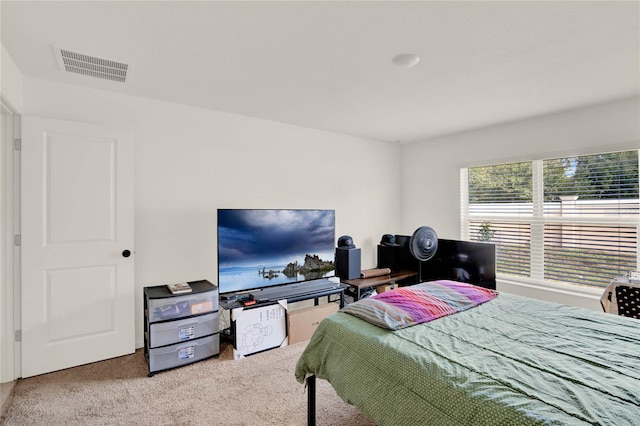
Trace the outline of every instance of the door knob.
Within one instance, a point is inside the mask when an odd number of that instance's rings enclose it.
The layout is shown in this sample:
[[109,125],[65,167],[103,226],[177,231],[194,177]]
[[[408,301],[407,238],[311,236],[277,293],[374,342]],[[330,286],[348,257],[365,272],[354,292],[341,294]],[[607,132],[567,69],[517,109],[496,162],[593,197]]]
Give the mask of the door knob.
[[122,253],[122,256],[125,257],[125,258],[130,256],[131,254],[132,253],[128,250],[124,250]]

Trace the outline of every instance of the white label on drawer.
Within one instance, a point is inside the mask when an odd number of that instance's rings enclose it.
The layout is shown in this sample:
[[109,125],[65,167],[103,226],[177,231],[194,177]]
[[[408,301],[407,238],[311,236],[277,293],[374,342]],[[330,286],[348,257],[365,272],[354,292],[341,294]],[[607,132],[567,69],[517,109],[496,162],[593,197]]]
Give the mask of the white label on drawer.
[[206,312],[212,311],[213,309],[213,305],[212,301],[202,301],[200,302],[191,304],[191,314],[194,315]]
[[179,329],[178,334],[178,339],[180,340],[184,340],[193,339],[194,337],[194,327],[192,326],[188,327]]
[[195,355],[194,346],[190,346],[190,347],[179,349],[178,354],[178,358],[181,360],[189,359],[194,357]]

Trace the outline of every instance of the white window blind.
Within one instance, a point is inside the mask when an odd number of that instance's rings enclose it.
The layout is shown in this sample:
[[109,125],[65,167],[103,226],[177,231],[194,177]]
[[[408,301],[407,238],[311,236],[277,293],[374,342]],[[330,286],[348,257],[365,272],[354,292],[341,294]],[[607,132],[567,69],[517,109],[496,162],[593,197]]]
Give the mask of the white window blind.
[[489,241],[496,244],[498,274],[512,275],[542,280],[602,287],[608,285],[612,279],[638,267],[638,231],[640,224],[640,212],[638,184],[638,150],[586,156],[570,157],[469,168],[462,171],[463,193],[461,217],[464,237],[477,241]]

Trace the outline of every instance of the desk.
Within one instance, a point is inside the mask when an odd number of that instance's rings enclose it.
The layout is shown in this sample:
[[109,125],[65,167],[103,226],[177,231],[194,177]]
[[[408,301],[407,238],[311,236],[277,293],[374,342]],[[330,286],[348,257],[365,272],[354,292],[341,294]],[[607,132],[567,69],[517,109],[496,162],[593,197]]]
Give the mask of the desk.
[[387,275],[367,278],[362,278],[346,280],[341,280],[341,282],[355,288],[356,292],[356,296],[354,297],[354,301],[360,300],[361,291],[367,288],[387,284],[391,284],[404,279],[417,277],[418,273],[414,271],[400,270]]

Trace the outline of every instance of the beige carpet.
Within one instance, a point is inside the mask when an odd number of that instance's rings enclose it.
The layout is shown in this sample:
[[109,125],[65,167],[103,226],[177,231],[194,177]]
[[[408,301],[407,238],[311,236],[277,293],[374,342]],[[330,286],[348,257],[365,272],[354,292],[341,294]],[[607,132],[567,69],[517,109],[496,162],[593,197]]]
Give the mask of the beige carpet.
[[[254,355],[238,361],[233,360],[230,346],[223,343],[221,356],[180,368],[157,373],[150,379],[141,349],[134,354],[22,380],[17,382],[0,418],[1,425],[239,425],[306,425],[306,390],[294,377],[295,365],[307,342],[305,342]],[[317,425],[373,425],[370,421],[354,407],[342,401],[325,380],[317,380]]]

